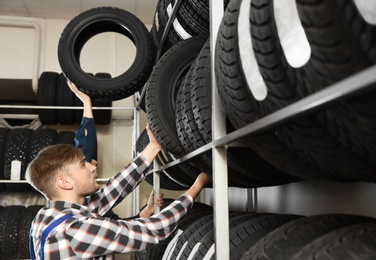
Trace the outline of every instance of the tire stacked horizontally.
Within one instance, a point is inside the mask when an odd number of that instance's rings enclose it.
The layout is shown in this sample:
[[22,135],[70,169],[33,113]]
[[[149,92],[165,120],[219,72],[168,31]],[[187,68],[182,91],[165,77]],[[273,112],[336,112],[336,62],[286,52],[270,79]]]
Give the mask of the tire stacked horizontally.
[[[20,179],[25,181],[25,174],[27,166],[31,160],[33,160],[40,150],[50,145],[63,143],[74,145],[74,137],[75,133],[71,131],[63,131],[57,132],[56,130],[47,128],[42,128],[34,130],[25,128],[13,128],[15,129],[0,128],[0,149],[1,154],[0,159],[0,180],[11,180],[11,167],[12,161],[17,160],[21,162]],[[0,184],[0,191],[29,191],[33,190],[29,184],[21,183],[7,183],[5,184]]]

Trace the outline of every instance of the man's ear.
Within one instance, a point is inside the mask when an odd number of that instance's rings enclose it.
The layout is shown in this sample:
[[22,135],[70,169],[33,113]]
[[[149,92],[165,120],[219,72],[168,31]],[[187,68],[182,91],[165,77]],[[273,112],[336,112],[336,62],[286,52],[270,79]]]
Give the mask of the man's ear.
[[59,176],[58,178],[57,176],[56,182],[59,188],[66,190],[70,190],[73,189],[73,180],[67,176]]

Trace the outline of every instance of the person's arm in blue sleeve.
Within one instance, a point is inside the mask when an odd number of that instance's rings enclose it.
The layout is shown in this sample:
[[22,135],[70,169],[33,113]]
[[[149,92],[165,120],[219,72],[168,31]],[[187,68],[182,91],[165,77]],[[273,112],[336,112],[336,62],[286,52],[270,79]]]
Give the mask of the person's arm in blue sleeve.
[[87,161],[96,164],[96,162],[94,159],[94,155],[97,142],[96,128],[94,119],[93,115],[91,98],[86,94],[79,90],[71,81],[67,80],[67,83],[72,92],[83,102],[83,115],[81,123],[79,127],[76,131],[74,139],[75,145],[80,149],[81,149],[84,154]]

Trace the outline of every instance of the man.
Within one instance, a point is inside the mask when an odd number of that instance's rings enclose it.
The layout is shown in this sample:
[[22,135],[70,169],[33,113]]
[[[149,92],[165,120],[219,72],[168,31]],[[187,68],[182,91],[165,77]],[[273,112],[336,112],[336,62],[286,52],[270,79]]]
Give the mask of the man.
[[170,235],[176,226],[178,221],[184,216],[201,190],[210,182],[210,178],[204,173],[199,174],[194,184],[182,195],[159,213],[148,218],[138,218],[131,220],[115,220],[102,216],[108,211],[122,201],[144,178],[149,166],[162,147],[158,142],[152,132],[149,125],[146,126],[149,137],[149,143],[139,155],[127,166],[120,172],[110,179],[101,190],[96,180],[97,176],[96,166],[87,162],[81,150],[75,146],[64,144],[53,145],[43,149],[29,165],[26,174],[27,181],[47,198],[47,205],[38,212],[31,225],[31,258],[34,252],[36,259],[114,259],[114,254],[145,250],[150,245],[156,244]]
[[[94,158],[96,148],[97,140],[96,129],[91,99],[88,95],[79,90],[74,83],[67,79],[67,84],[70,89],[83,104],[83,114],[80,126],[78,128],[75,133],[74,141],[76,146],[82,151],[85,157],[86,161],[91,163],[97,166],[97,162]],[[147,205],[136,215],[129,218],[148,217],[154,214],[154,204],[160,208],[163,204],[163,194],[159,194],[158,198],[154,201],[154,196],[155,192],[153,189],[150,194]],[[105,215],[112,218],[119,219],[120,217],[111,210]]]

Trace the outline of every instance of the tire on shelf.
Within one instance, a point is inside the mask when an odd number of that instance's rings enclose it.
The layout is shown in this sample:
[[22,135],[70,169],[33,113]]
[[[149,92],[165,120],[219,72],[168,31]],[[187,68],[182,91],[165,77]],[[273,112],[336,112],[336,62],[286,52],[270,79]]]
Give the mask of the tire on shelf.
[[[210,61],[210,47],[208,40],[192,66],[192,75],[190,91],[185,99],[190,101],[185,101],[186,106],[184,119],[192,118],[192,114],[195,119],[185,123],[188,135],[193,145],[193,149],[197,149],[206,144],[212,141],[212,102],[211,98],[212,92],[211,88]],[[229,182],[232,181],[233,186],[244,187],[256,187],[278,185],[298,181],[299,179],[284,172],[276,168],[267,162],[251,149],[245,145],[244,147],[228,147]],[[211,155],[203,155],[207,165],[212,165]],[[232,132],[234,128],[226,117],[227,132]]]
[[206,40],[199,37],[192,37],[175,45],[171,48],[160,58],[155,66],[147,84],[146,97],[146,108],[148,121],[154,134],[157,139],[163,146],[163,147],[176,156],[180,156],[185,152],[181,145],[175,129],[175,100],[178,88],[181,81],[184,77],[196,56],[197,56]]
[[376,255],[376,222],[371,222],[369,223],[364,223],[352,225],[332,231],[311,242],[295,254],[291,256],[290,260],[311,259],[349,259],[353,260],[360,259],[375,259]]
[[257,257],[264,256],[270,259],[291,259],[291,256],[313,241],[330,232],[353,224],[375,222],[374,218],[362,216],[341,214],[323,214],[300,218],[285,224],[264,236],[264,237],[246,251],[243,255],[241,259],[257,259]]
[[[130,96],[143,87],[151,72],[154,64],[155,54],[154,46],[148,31],[143,23],[134,15],[122,9],[110,7],[99,7],[83,12],[71,20],[62,32],[58,45],[58,56],[60,65],[64,73],[79,89],[88,94],[93,98],[98,98],[110,100],[119,100]],[[120,75],[109,79],[97,78],[84,72],[80,66],[80,54],[86,42],[94,36],[104,32],[115,32],[123,35],[131,40],[134,44],[136,48],[136,55],[134,61],[130,67]]]
[[[253,245],[253,244],[271,231],[286,223],[302,217],[298,215],[280,214],[265,214],[255,213],[248,216],[243,216],[230,219],[229,228],[230,234],[230,259],[238,259],[241,257],[242,251],[246,249],[245,245]],[[202,239],[201,244],[194,255],[194,259],[215,259],[214,250],[215,245],[214,230],[210,232]]]
[[[57,83],[59,74],[55,72],[46,71],[41,74],[38,82],[37,99],[37,105],[42,106],[56,106],[55,100]],[[57,124],[57,118],[55,109],[40,109],[38,113],[40,122],[45,125],[53,125]]]
[[[374,166],[371,161],[365,163],[362,157],[343,142],[347,140],[345,136],[341,140],[327,125],[329,119],[321,114],[317,113],[306,117],[251,136],[248,140],[254,150],[267,161],[281,170],[295,176],[303,179],[348,182],[361,180],[366,181],[374,181],[375,177],[370,173]],[[246,2],[234,0],[230,2],[221,25],[216,45],[216,75],[219,93],[223,104],[232,124],[238,129],[263,117],[279,105],[277,94],[272,97],[268,94],[265,100],[258,101],[253,97],[245,79],[241,61],[238,42],[241,37],[249,41],[253,40],[250,35],[238,32],[237,24],[239,17],[244,19],[246,8],[240,8],[241,4]],[[271,1],[253,1],[251,7],[251,20],[254,24],[256,19],[261,17],[260,24],[264,26],[270,26],[271,21],[267,19],[270,13],[267,5]],[[291,78],[302,78],[298,72],[292,76],[287,74]],[[255,16],[255,12],[260,12],[264,8],[264,12]],[[250,55],[249,59],[255,61],[255,57]],[[272,57],[275,53],[271,52],[269,47],[269,53]],[[320,3],[327,3],[332,1],[322,1]],[[374,134],[372,132],[369,138],[373,138]],[[260,2],[260,9],[256,4]],[[298,91],[291,91],[291,93],[298,93]],[[248,44],[251,49],[253,44]],[[302,85],[297,83],[298,87]]]
[[59,132],[58,132],[55,139],[55,143],[53,144],[68,144],[75,145],[74,139],[75,133],[76,132],[70,131],[61,131]]
[[[11,130],[7,128],[0,128],[0,180],[5,180],[4,170],[5,154],[5,145],[7,138],[8,135]],[[0,192],[3,191],[5,191],[7,188],[5,184],[0,184]]]
[[54,144],[57,133],[58,132],[54,129],[45,128],[35,129],[31,137],[30,150],[29,157],[28,161],[31,162],[36,156],[39,152],[40,151],[46,147]]
[[6,206],[10,209],[7,221],[6,222],[6,226],[4,234],[4,238],[5,252],[1,253],[2,259],[18,259],[18,250],[21,245],[19,243],[19,227],[21,222],[24,217],[25,213],[25,206],[17,205],[12,205],[10,206]]
[[[56,89],[56,93],[55,102],[56,106],[74,106],[74,103],[75,95],[70,89],[67,83],[67,81],[64,74],[62,72],[58,77]],[[64,125],[73,125],[75,122],[75,110],[65,109],[57,109],[56,112],[57,120],[59,124]]]
[[[11,166],[13,160],[19,160],[21,163],[20,176],[20,180],[25,180],[25,176],[27,165],[29,164],[30,152],[30,148],[32,136],[34,131],[30,129],[24,128],[16,128],[12,129],[7,137],[5,144],[5,149],[4,172],[4,176],[6,180],[11,180]],[[31,190],[31,186],[29,184],[17,183],[7,183],[7,189],[13,191],[26,191]]]
[[30,259],[29,244],[29,236],[31,224],[38,211],[43,207],[45,206],[42,205],[29,205],[31,206],[27,206],[24,210],[23,216],[20,221],[19,223],[18,232],[18,255],[15,256],[15,259]]
[[202,203],[198,203],[196,201],[193,206],[182,219],[179,220],[179,223],[177,228],[175,232],[166,239],[161,242],[157,247],[154,254],[153,254],[151,259],[170,259],[168,258],[164,258],[164,256],[171,252],[166,252],[168,248],[170,250],[169,246],[171,246],[174,241],[173,239],[177,239],[180,236],[181,232],[182,232],[188,228],[192,222],[194,222],[198,219],[209,214],[212,214],[213,210],[213,208],[212,207]]
[[[93,110],[93,115],[95,119],[95,123],[99,125],[108,125],[111,123],[112,119],[112,110],[104,109],[102,110]],[[93,106],[100,107],[112,107],[112,101],[106,100],[97,99],[93,99]],[[96,78],[109,79],[111,78],[111,74],[107,73],[96,73],[95,76]]]
[[5,242],[6,242],[6,234],[7,222],[9,218],[10,211],[10,207],[8,207],[0,206],[0,255],[2,256],[6,255],[7,246]]
[[[275,111],[291,103],[341,80],[373,64],[356,38],[356,32],[351,32],[349,24],[360,24],[362,19],[355,6],[354,1],[318,1],[314,3],[302,0],[297,2],[300,19],[312,52],[309,60],[301,68],[291,68],[283,52],[279,37],[276,33],[276,24],[275,19],[272,15],[273,4],[269,1],[257,0],[252,2],[251,13],[251,30],[255,55],[262,75],[268,88],[268,96],[265,100],[265,108],[264,115]],[[376,161],[374,148],[368,144],[376,142],[376,135],[372,132],[376,125],[374,104],[375,92],[371,92],[366,95],[360,95],[337,104],[331,106],[301,120],[288,123],[279,133],[285,141],[292,140],[289,146],[294,146],[303,154],[317,162],[318,167],[346,180],[363,181],[376,181],[373,171]],[[371,30],[366,30],[364,25],[361,33],[364,39],[374,38],[375,26],[368,26]]]

